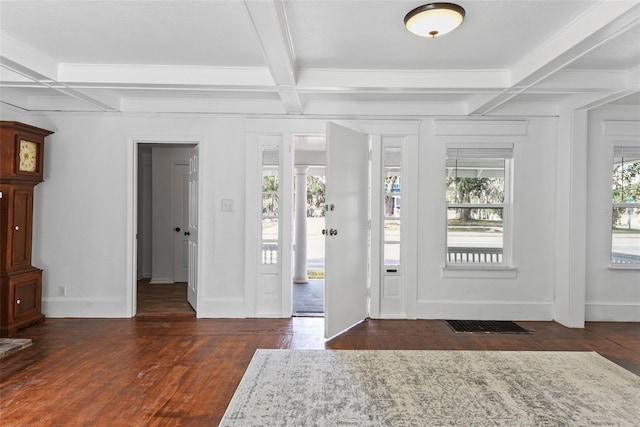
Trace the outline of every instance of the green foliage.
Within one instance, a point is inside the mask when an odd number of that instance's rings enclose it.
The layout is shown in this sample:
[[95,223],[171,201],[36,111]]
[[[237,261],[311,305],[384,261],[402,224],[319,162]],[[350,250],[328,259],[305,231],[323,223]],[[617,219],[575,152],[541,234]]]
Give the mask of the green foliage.
[[276,175],[265,175],[264,177],[263,175],[262,186],[262,191],[265,192],[273,192],[278,191],[278,176]]
[[325,206],[326,202],[325,193],[325,176],[307,176],[307,216],[314,216],[314,212],[319,211],[321,212],[321,216],[325,216]]
[[[459,178],[451,177],[446,180],[447,189],[446,196],[448,203],[470,203],[474,202],[481,203],[502,203],[504,200],[504,179],[500,178]],[[465,208],[461,208],[461,220],[467,221],[471,219],[471,209]],[[502,209],[496,210],[488,210],[486,211],[502,216]]]
[[614,167],[613,174],[613,203],[626,203],[630,197],[637,202],[640,201],[640,160],[628,163],[622,163]]
[[[640,202],[640,160],[636,160],[627,163],[623,162],[619,164],[614,164],[613,174],[612,191],[612,199],[613,203],[635,203]],[[612,223],[614,227],[618,224],[625,209],[613,209],[612,214]]]

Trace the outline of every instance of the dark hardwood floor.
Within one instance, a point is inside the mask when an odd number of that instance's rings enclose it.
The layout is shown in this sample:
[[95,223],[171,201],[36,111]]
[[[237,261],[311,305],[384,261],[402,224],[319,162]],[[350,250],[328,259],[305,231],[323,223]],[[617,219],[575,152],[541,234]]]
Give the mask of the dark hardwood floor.
[[187,282],[168,284],[150,284],[148,279],[142,279],[137,281],[137,304],[136,317],[147,317],[172,316],[195,317],[196,313],[187,301]]
[[640,323],[588,323],[585,329],[569,329],[552,322],[517,322],[534,334],[456,334],[441,320],[368,320],[330,341],[323,340],[323,318],[259,319],[199,319],[176,316],[129,319],[47,319],[44,324],[21,330],[18,337],[33,338],[33,346],[0,360],[0,423],[4,426],[193,426],[213,426],[218,424],[255,350],[261,348],[318,349],[422,349],[595,351],[640,376]]

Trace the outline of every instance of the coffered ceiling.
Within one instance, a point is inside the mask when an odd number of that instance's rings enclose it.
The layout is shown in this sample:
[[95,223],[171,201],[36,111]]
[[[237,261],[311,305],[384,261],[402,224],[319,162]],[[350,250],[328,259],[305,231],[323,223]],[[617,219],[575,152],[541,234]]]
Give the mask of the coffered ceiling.
[[456,31],[431,40],[410,34],[402,25],[405,13],[424,2],[401,0],[303,0],[97,1],[1,1],[0,6],[0,101],[21,110],[144,113],[235,113],[269,115],[421,116],[426,115],[556,115],[563,109],[591,108],[608,103],[640,104],[640,1],[608,0],[461,0],[456,2],[467,10],[465,20]]

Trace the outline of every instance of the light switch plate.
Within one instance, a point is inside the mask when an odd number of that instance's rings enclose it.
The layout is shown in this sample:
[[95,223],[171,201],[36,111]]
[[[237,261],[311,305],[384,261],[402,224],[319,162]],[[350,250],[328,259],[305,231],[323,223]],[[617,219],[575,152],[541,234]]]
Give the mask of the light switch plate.
[[231,199],[222,199],[221,208],[222,211],[233,211],[234,207],[233,208],[234,201]]

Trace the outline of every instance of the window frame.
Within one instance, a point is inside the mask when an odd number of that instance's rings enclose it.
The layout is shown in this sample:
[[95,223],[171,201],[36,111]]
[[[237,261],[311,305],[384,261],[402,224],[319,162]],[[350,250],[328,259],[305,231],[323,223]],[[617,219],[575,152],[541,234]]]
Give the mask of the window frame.
[[[403,183],[405,179],[404,170],[404,151],[403,147],[394,145],[386,145],[382,147],[382,156],[381,161],[382,165],[381,202],[382,218],[381,241],[381,252],[382,264],[387,272],[387,267],[398,270],[402,266],[403,260],[402,240],[403,241],[404,216],[401,210],[397,216],[387,216],[386,207],[386,197],[399,198],[401,207],[402,207],[404,198]],[[398,192],[393,191],[387,192],[385,188],[387,173],[387,167],[386,154],[387,150],[391,152],[397,152],[400,157],[399,165],[397,167],[398,173],[393,174],[399,178],[397,184],[398,188]],[[396,221],[399,223],[398,240],[387,240],[386,225],[387,221]],[[387,249],[387,245],[397,245],[398,255],[397,263],[387,263],[386,253]]]
[[[277,268],[281,263],[282,252],[281,225],[282,222],[280,205],[282,200],[282,177],[281,146],[271,143],[261,143],[259,151],[260,155],[259,190],[258,192],[260,213],[259,216],[259,223],[260,237],[259,241],[260,259],[260,263],[263,269],[272,266]],[[278,230],[276,239],[265,239],[264,234],[264,219],[275,220]],[[276,176],[277,182],[277,190],[272,190],[264,191],[264,170],[272,170],[276,172],[271,176]],[[274,197],[277,201],[277,210],[275,214],[265,213],[263,204],[265,196]],[[265,151],[276,151],[277,164],[273,165],[265,165]],[[275,248],[271,245],[275,244]]]
[[[446,149],[445,166],[445,178],[447,169],[446,161],[453,158],[462,159],[500,159],[504,161],[504,197],[502,203],[450,203],[445,200],[445,237],[443,277],[474,277],[478,275],[482,276],[482,272],[490,272],[488,277],[515,277],[515,270],[513,266],[513,213],[514,149],[513,143],[504,143],[502,144],[448,144]],[[449,209],[461,209],[459,208],[480,209],[502,209],[503,213],[502,220],[503,235],[502,246],[502,261],[498,263],[480,262],[449,262],[448,215]],[[467,271],[471,270],[481,273],[469,275],[463,273],[459,276],[452,272],[461,271]],[[493,275],[495,272],[504,272],[504,274]]]
[[[613,236],[614,232],[613,221],[613,213],[615,209],[634,209],[637,211],[634,213],[640,215],[640,200],[633,202],[613,202],[613,189],[612,187],[611,198],[611,216],[612,214],[609,232],[609,241],[610,245],[609,256],[609,264],[611,269],[640,269],[640,262],[636,263],[625,263],[623,262],[617,263],[613,261]],[[632,158],[640,160],[640,146],[617,144],[614,146],[610,165],[613,167],[616,163],[617,158],[623,159],[627,156]],[[613,185],[613,175],[614,171],[612,167],[610,178]]]

